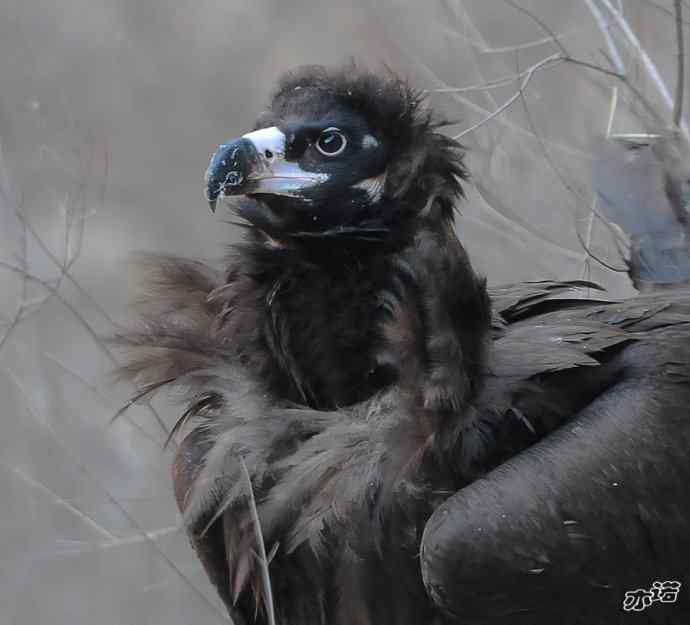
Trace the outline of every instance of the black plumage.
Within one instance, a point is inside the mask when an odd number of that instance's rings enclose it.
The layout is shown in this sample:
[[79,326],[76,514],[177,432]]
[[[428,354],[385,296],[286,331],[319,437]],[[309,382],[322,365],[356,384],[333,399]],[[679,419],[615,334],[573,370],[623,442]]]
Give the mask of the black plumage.
[[[149,292],[140,328],[121,337],[134,353],[125,371],[149,392],[171,384],[183,389],[186,406],[179,426],[191,419],[194,426],[180,447],[174,469],[176,492],[194,546],[235,621],[267,622],[267,587],[260,574],[253,514],[247,500],[253,491],[267,551],[277,622],[288,625],[390,623],[551,623],[556,614],[565,623],[618,623],[624,592],[663,574],[686,582],[690,537],[685,483],[690,476],[686,453],[690,439],[686,402],[690,395],[690,291],[674,290],[617,303],[567,296],[585,283],[536,282],[489,290],[475,273],[453,230],[453,208],[465,176],[460,147],[441,134],[419,95],[394,76],[377,76],[351,67],[336,72],[310,67],[284,78],[255,132],[220,148],[207,173],[208,196],[214,206],[220,196],[246,195],[233,206],[247,224],[245,240],[233,246],[225,272],[172,256],[150,258]],[[686,601],[673,614],[689,615]],[[661,454],[665,471],[656,471]]]

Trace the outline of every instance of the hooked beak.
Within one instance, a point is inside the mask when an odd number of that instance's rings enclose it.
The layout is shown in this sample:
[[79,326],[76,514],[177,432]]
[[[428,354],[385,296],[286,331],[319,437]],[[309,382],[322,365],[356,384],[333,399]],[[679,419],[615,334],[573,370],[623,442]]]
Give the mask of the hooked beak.
[[329,178],[328,174],[303,170],[297,162],[285,160],[286,136],[276,127],[269,127],[249,133],[230,143],[221,145],[213,155],[206,172],[206,196],[212,211],[216,209],[217,199],[233,195],[268,194],[301,197],[304,191],[326,182]]

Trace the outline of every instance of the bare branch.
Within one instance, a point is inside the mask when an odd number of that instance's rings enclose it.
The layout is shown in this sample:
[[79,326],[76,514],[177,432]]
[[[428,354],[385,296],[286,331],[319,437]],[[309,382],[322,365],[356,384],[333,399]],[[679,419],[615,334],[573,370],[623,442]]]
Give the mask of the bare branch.
[[[404,59],[412,66],[416,67],[425,75],[427,79],[443,86],[455,101],[468,109],[480,114],[489,115],[490,111],[474,102],[460,93],[453,92],[446,82],[427,64],[417,55],[411,54],[408,48],[400,43],[395,37],[389,37],[386,42]],[[592,159],[592,155],[575,147],[548,139],[543,139],[549,146],[572,157],[589,161]],[[502,117],[497,121],[515,133],[526,137],[533,138],[533,134],[507,117]],[[372,13],[381,23],[381,18],[376,11],[375,7],[372,3]],[[386,33],[386,27],[381,24],[381,32]],[[426,90],[431,94],[434,90]]]
[[[618,273],[628,273],[628,267],[619,268],[612,265],[595,255],[587,245],[580,232],[577,226],[575,230],[579,241],[586,254],[601,265],[613,272]],[[592,208],[592,214],[597,215],[598,214],[593,203]]]
[[526,15],[533,21],[540,26],[541,29],[548,35],[564,57],[570,56],[557,35],[548,25],[535,14],[529,10],[519,5],[512,0],[504,0],[505,3]]
[[[482,54],[506,54],[540,47],[553,42],[553,38],[549,36],[519,44],[492,47],[487,45],[483,42],[475,40],[444,24],[435,23],[434,25],[443,33],[454,38],[460,39],[468,44]],[[565,39],[594,30],[590,25],[582,27],[570,29],[559,34],[559,39]]]
[[[588,62],[573,58],[568,52],[556,33],[536,15],[530,11],[518,5],[512,0],[503,0],[508,4],[526,15],[536,23],[537,23],[542,30],[551,36],[553,42],[562,52],[564,61],[572,64],[579,65],[609,76],[614,77],[621,81],[633,94],[642,104],[649,114],[661,124],[661,119],[655,109],[643,94],[628,80],[626,75],[616,70],[610,70],[600,66]],[[614,64],[613,58],[611,59],[612,65]],[[622,20],[622,15],[619,14]]]
[[[63,260],[59,259],[49,248],[43,239],[33,227],[21,209],[21,202],[14,201],[9,186],[9,181],[4,164],[2,147],[0,144],[0,199],[9,205],[22,226],[22,251],[16,267],[2,262],[3,268],[21,276],[23,289],[22,300],[9,323],[0,337],[0,350],[4,347],[13,332],[21,321],[26,318],[26,311],[36,303],[27,299],[27,282],[39,283],[49,294],[39,301],[42,303],[53,296],[57,297],[83,325],[94,339],[113,365],[120,366],[112,353],[86,320],[59,292],[63,279],[67,279],[78,291],[113,327],[117,327],[117,323],[89,292],[83,288],[70,272],[71,268],[78,259],[81,251],[81,234],[74,254],[69,254],[69,236],[72,226],[69,222],[70,215],[67,209],[65,215],[67,220],[66,227],[65,254]],[[60,273],[54,284],[44,281],[29,273],[27,259],[27,234],[30,234],[47,258],[59,269]],[[144,404],[154,417],[166,436],[170,435],[161,416],[150,402],[146,400]],[[79,227],[83,229],[83,223],[86,206],[83,196],[85,181],[89,176],[85,174],[80,181],[82,199],[79,218]],[[104,150],[104,180],[108,173],[108,152]],[[105,182],[101,185],[100,204],[104,204]]]
[[[583,256],[583,267],[580,276],[583,279],[590,280],[591,276],[590,256],[586,252]],[[587,246],[590,246],[594,230],[594,213],[591,211],[588,219],[586,241]],[[594,197],[592,201],[596,201],[596,197]],[[588,297],[590,290],[588,287]]]
[[[84,464],[79,460],[80,454],[75,454],[71,446],[65,442],[58,431],[50,424],[50,420],[39,416],[36,412],[25,389],[11,374],[10,378],[25,399],[25,404],[39,426],[50,434],[55,442],[66,455],[74,459],[74,466],[96,487],[102,491],[108,502],[117,509],[136,532],[136,535],[123,539],[145,543],[160,556],[182,582],[224,622],[234,622],[200,591],[180,569],[158,543],[156,539],[162,534],[157,530],[150,532],[145,532],[123,503],[123,499],[116,497],[109,487],[108,483],[95,474]],[[27,276],[27,280],[42,282],[33,276]],[[108,544],[117,544],[118,540],[108,539]],[[11,266],[7,266],[12,270],[16,269]],[[167,532],[167,528],[161,531]]]
[[[479,127],[497,117],[514,103],[527,86],[536,71],[557,65],[562,62],[578,65],[620,80],[639,100],[650,115],[656,120],[661,121],[655,109],[638,89],[628,81],[626,76],[615,71],[568,56],[567,50],[565,56],[559,53],[555,54],[540,61],[523,72],[517,73],[515,77],[525,76],[517,92],[513,95],[497,109],[486,116],[483,120],[453,137],[458,139],[475,130]],[[467,88],[446,88],[432,91],[442,93],[451,93],[456,94],[465,91],[482,89],[482,85],[474,85]],[[494,85],[490,80],[486,88],[507,84],[509,77],[496,80]]]
[[[656,66],[643,47],[628,22],[623,16],[612,4],[609,0],[599,0],[613,17],[628,41],[629,45],[635,50],[640,58],[645,69],[653,82],[656,86],[664,102],[669,109],[673,110],[674,106],[674,102],[669,90],[662,78]],[[685,122],[681,120],[678,125],[681,129],[686,138],[690,139],[690,132]]]
[[[553,38],[554,43],[562,52],[566,62],[582,66],[618,79],[625,84],[628,88],[643,105],[646,110],[655,119],[661,122],[661,119],[655,109],[639,89],[636,88],[627,78],[626,74],[616,70],[609,70],[601,66],[574,58],[567,51],[564,45],[550,27],[530,11],[515,4],[513,0],[503,0],[507,3],[528,16]],[[617,16],[627,25],[627,23],[620,12]],[[609,0],[605,0],[612,11],[616,11],[610,4]],[[615,62],[612,57],[610,61],[615,68]],[[638,43],[637,51],[642,50]],[[634,38],[634,33],[630,30],[628,25],[628,28]]]
[[[586,235],[585,240],[585,252],[583,256],[583,269],[580,277],[590,280],[591,271],[590,261],[592,257],[590,250],[594,233],[594,222],[597,199],[597,195],[593,194],[590,213],[588,218]],[[618,100],[618,88],[613,86],[608,119],[606,130],[606,138],[610,137],[614,123]],[[590,290],[588,287],[588,297]],[[585,0],[588,4],[589,0]]]
[[676,90],[673,111],[673,123],[675,127],[680,127],[682,119],[682,115],[684,94],[684,73],[685,69],[683,20],[682,11],[682,0],[675,0],[675,19],[677,47],[677,71]]
[[8,323],[4,332],[0,337],[0,350],[2,350],[4,346],[7,342],[15,329],[19,323],[21,319],[25,309],[24,305],[23,303],[18,306],[16,311],[9,323]]
[[659,139],[664,135],[656,133],[612,133],[608,138],[621,140],[619,139],[630,141],[647,143],[654,140]]
[[[56,287],[45,280],[9,263],[0,260],[0,268],[4,269],[23,277],[29,281],[39,285],[45,289],[59,300],[82,326],[88,333],[105,356],[113,366],[121,366],[116,358],[106,345],[104,341],[74,305],[59,292]],[[154,410],[152,406],[149,407],[154,417],[166,436],[170,433],[159,414]]]
[[483,91],[491,89],[499,88],[517,80],[527,75],[530,70],[526,69],[524,71],[492,80],[463,87],[453,88],[453,87],[424,90],[428,93],[462,93],[478,91]]
[[[654,0],[645,0],[646,4],[654,8],[670,17],[675,19],[675,15],[673,11],[666,7],[658,3]],[[690,25],[690,21],[683,19],[682,22],[685,26]]]
[[639,101],[650,116],[658,123],[662,123],[662,119],[654,107],[641,91],[630,82],[626,76],[600,66],[584,61],[570,57],[566,57],[564,62],[583,67],[619,80],[635,97]]
[[540,61],[528,69],[525,76],[516,93],[512,96],[497,109],[482,120],[469,128],[452,137],[457,140],[472,132],[499,115],[510,107],[520,96],[528,85],[535,72],[551,64],[556,64],[564,60],[560,54],[555,54]]
[[622,75],[626,73],[624,64],[617,46],[610,32],[609,26],[598,7],[593,0],[583,0],[592,14],[607,44],[613,65],[618,73]]
[[[585,199],[568,181],[565,176],[556,165],[549,152],[541,135],[538,131],[535,124],[524,93],[521,93],[520,96],[528,123],[541,149],[547,163],[553,171],[565,189],[571,193],[576,199],[584,203]],[[573,214],[576,235],[585,253],[586,259],[593,259],[606,268],[618,273],[622,273],[628,270],[616,268],[602,260],[591,252],[588,242],[584,241],[579,230],[577,218]],[[597,216],[613,235],[616,246],[620,254],[620,248],[617,237],[617,234],[611,223],[602,216],[596,208],[596,202],[592,201],[590,207],[590,228],[593,227],[593,217]],[[516,53],[516,58],[519,72],[519,53]],[[588,270],[588,261],[585,266]],[[587,230],[591,235],[591,229]]]
[[612,94],[610,106],[609,115],[608,121],[606,129],[606,136],[608,139],[611,135],[614,123],[615,115],[617,110],[618,98],[618,89],[614,86],[612,90]]

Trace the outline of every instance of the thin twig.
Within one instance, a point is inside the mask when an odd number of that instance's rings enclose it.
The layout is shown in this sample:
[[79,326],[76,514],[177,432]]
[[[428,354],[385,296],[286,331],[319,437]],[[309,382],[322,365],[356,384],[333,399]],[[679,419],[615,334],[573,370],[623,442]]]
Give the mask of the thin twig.
[[[0,349],[1,351],[21,319],[26,307],[27,293],[27,280],[22,277],[22,297],[21,302],[17,306],[14,315],[7,325],[5,332],[0,337]],[[9,205],[13,203],[8,176],[4,160],[4,150],[0,141],[0,201],[4,204]],[[20,251],[17,260],[25,271],[27,267],[27,251],[26,228],[23,228],[20,243]]]
[[[512,0],[503,0],[508,4],[525,14],[538,24],[542,30],[551,36],[555,45],[561,50],[564,61],[590,69],[619,79],[639,100],[645,107],[652,117],[660,121],[658,114],[641,92],[629,82],[626,75],[614,70],[610,70],[588,62],[575,59],[569,55],[565,47],[554,32],[537,16],[530,11],[518,5]],[[522,99],[529,125],[540,145],[547,161],[565,188],[582,201],[585,199],[567,181],[550,157],[545,145],[533,122],[524,94],[518,93]],[[575,223],[575,231],[578,239],[586,254],[608,269],[617,273],[627,273],[628,269],[615,267],[604,261],[595,255],[583,239],[576,218]],[[620,254],[620,248],[618,240],[618,234],[613,226],[596,208],[596,202],[591,202],[590,207],[591,215],[598,217],[605,226],[611,231],[616,246]],[[622,13],[618,12],[617,17],[627,25]],[[611,11],[616,11],[607,0],[601,0],[606,2]],[[637,50],[644,52],[639,45]]]
[[[594,221],[597,202],[597,195],[593,194],[590,213],[588,219],[586,237],[585,241],[586,245],[586,249],[583,259],[583,266],[582,277],[589,280],[591,276],[591,269],[590,262],[591,256],[589,252],[594,234]],[[610,137],[614,123],[618,100],[618,87],[613,86],[608,119],[606,130],[606,135],[607,139]],[[590,294],[590,290],[588,287],[588,298]]]
[[[462,40],[466,42],[481,54],[506,54],[529,49],[540,47],[552,42],[552,37],[545,37],[519,44],[491,47],[482,42],[477,41],[444,24],[435,24],[443,33]],[[586,27],[576,28],[560,33],[559,38],[569,38],[582,33],[586,33],[594,29],[587,25]]]
[[79,292],[80,296],[84,297],[107,322],[114,327],[118,329],[118,324],[115,320],[103,307],[90,292],[85,289],[74,277],[67,266],[57,258],[57,257],[50,249],[23,213],[17,213],[17,217],[21,221],[28,232],[39,246],[41,250],[56,267],[60,270],[60,274],[57,280],[58,284],[61,283],[62,279],[66,278],[73,287]]
[[[614,18],[617,24],[627,39],[631,47],[636,51],[640,58],[645,69],[656,86],[664,102],[669,109],[673,110],[674,106],[674,101],[656,66],[642,45],[627,21],[619,11],[611,4],[610,0],[599,0]],[[687,125],[684,121],[680,120],[679,126],[686,138],[690,139],[690,132]]]
[[[628,267],[621,268],[615,267],[594,254],[588,247],[579,230],[580,229],[576,227],[575,231],[578,239],[581,245],[585,251],[590,257],[601,265],[613,272],[618,273],[628,273]],[[600,216],[593,203],[591,208],[592,214]]]
[[[21,268],[0,260],[0,267],[23,277],[30,281],[40,285],[59,300],[81,324],[111,363],[115,366],[119,366],[120,364],[112,353],[106,346],[103,340],[69,300],[66,299],[55,287],[45,280],[27,272]],[[155,418],[161,428],[166,435],[169,433],[168,429],[160,416],[156,411],[152,411]]]
[[457,140],[472,132],[499,115],[510,107],[520,96],[526,88],[535,72],[551,63],[561,62],[563,60],[561,55],[557,53],[540,61],[528,69],[524,78],[519,87],[517,92],[512,96],[497,109],[480,121],[456,135],[453,138]]
[[684,53],[684,39],[682,9],[682,0],[675,0],[675,16],[677,48],[677,73],[676,88],[673,112],[673,123],[675,127],[679,127],[681,123],[682,117],[684,93],[684,68],[685,64]]
[[[60,270],[60,275],[55,286],[53,287],[53,291],[57,291],[63,279],[65,277],[82,296],[89,301],[96,311],[100,313],[107,322],[115,328],[118,328],[118,324],[106,310],[101,305],[90,292],[85,289],[71,274],[68,266],[60,262],[26,218],[21,212],[16,212],[17,216],[23,224],[25,229],[30,233],[43,252]],[[139,403],[146,407],[150,412],[167,437],[171,435],[164,423],[162,418],[149,399]],[[111,352],[107,350],[111,356],[110,360],[114,365],[119,366],[119,362],[113,357]],[[128,402],[126,405],[127,409],[130,408],[133,402]],[[117,415],[118,417],[125,411],[118,411]],[[168,440],[166,447],[170,442]],[[115,420],[114,417],[111,422]]]
[[[524,75],[523,81],[515,94],[494,111],[490,113],[482,120],[469,128],[454,136],[454,138],[458,139],[475,130],[479,127],[497,117],[514,103],[527,86],[536,71],[543,69],[547,66],[552,67],[562,62],[581,66],[618,79],[638,98],[645,108],[657,120],[658,116],[655,110],[640,91],[629,82],[626,76],[600,66],[576,59],[568,55],[566,50],[565,56],[559,53],[553,55],[542,60],[518,75]],[[458,93],[453,88],[443,90],[447,93]]]
[[[482,34],[481,29],[477,27],[472,17],[468,11],[464,0],[458,0],[457,7],[462,8],[463,16],[463,28],[465,32],[469,29],[477,37],[479,41],[486,45],[486,41]],[[476,48],[473,48],[471,58],[474,71],[478,76],[483,76],[481,65],[478,58],[480,55]],[[494,110],[499,106],[491,91],[485,91],[485,98],[490,102],[491,110]]]
[[[554,44],[562,53],[564,62],[578,65],[609,76],[614,77],[621,81],[643,105],[646,110],[655,120],[662,121],[655,109],[639,89],[629,81],[625,73],[622,73],[616,69],[610,70],[595,64],[572,57],[568,52],[557,34],[542,20],[532,12],[517,4],[512,0],[503,0],[508,4],[526,15],[531,19],[546,33],[551,37]],[[614,59],[610,60],[615,69],[615,63]]]
[[[142,543],[146,543],[172,570],[177,577],[204,603],[224,622],[233,623],[229,617],[222,611],[201,591],[189,579],[160,546],[156,540],[157,534],[153,532],[144,532],[122,501],[115,496],[105,481],[98,477],[84,464],[80,460],[74,449],[64,443],[58,432],[50,425],[49,420],[41,418],[35,411],[24,388],[11,378],[25,399],[26,406],[36,422],[50,433],[59,449],[69,457],[73,458],[74,466],[92,483],[101,490],[106,498],[122,515],[136,532]],[[31,275],[27,279],[32,280]]]
[[[583,266],[581,274],[581,278],[588,280],[590,280],[591,276],[590,256],[586,251],[583,257]],[[586,241],[587,246],[591,245],[591,240],[593,236],[594,217],[594,213],[591,211],[588,219]],[[587,293],[589,298],[590,293],[590,289],[588,287]],[[593,202],[596,202],[596,196],[593,197]]]
[[[105,406],[108,402],[99,389],[85,379],[77,372],[69,367],[63,362],[56,357],[46,352],[44,356],[49,360],[53,362],[66,373],[76,380],[97,397]],[[158,446],[161,439],[155,437],[134,420],[129,419],[128,423],[144,437]]]
[[625,140],[648,143],[662,137],[664,135],[657,133],[613,133],[608,137],[612,139]]
[[0,337],[0,352],[4,346],[7,342],[15,329],[19,323],[25,310],[24,301],[18,307],[9,323],[8,323],[4,332]]
[[[408,46],[402,44],[399,36],[390,34],[390,22],[384,19],[380,13],[380,3],[376,4],[374,0],[370,0],[367,4],[372,18],[377,24],[377,31],[390,49],[394,51],[399,58],[404,60],[412,67],[416,67],[423,72],[427,79],[444,87],[449,87],[431,67],[420,59],[419,55],[412,54]],[[549,139],[544,140],[553,148],[572,157],[591,162],[592,154],[569,145],[557,143]],[[487,115],[491,112],[461,94],[450,94],[457,102],[468,109],[480,114]],[[517,134],[530,138],[534,138],[532,134],[527,130],[507,117],[501,117],[497,121]]]
[[[551,156],[540,134],[537,129],[527,102],[526,98],[524,94],[520,94],[527,121],[541,149],[547,163],[554,172],[565,189],[571,193],[574,197],[583,202],[585,201],[581,194],[567,181],[564,175],[556,165]],[[627,272],[627,268],[623,269],[616,268],[602,260],[593,253],[586,242],[582,238],[579,228],[577,217],[573,214],[576,235],[586,255],[598,262],[606,268],[618,273],[622,273]],[[618,242],[616,238],[616,233],[611,224],[597,210],[594,201],[591,204],[591,215],[597,216],[612,233],[618,249]],[[517,58],[519,72],[519,55]]]
[[529,69],[515,74],[509,75],[496,79],[463,87],[452,88],[454,87],[425,90],[426,93],[461,93],[487,90],[502,87],[523,77],[529,72]]
[[[14,204],[14,214],[22,224],[23,240],[23,258],[20,258],[20,267],[10,269],[10,265],[4,268],[14,271],[19,268],[22,272],[23,286],[23,300],[6,330],[0,338],[0,350],[5,345],[11,334],[22,319],[27,308],[26,291],[28,281],[38,282],[33,277],[29,277],[28,266],[26,260],[26,233],[30,234],[50,261],[61,271],[55,285],[43,281],[38,281],[47,289],[51,296],[57,296],[82,323],[106,354],[113,365],[119,366],[118,362],[84,318],[58,293],[64,278],[67,278],[83,297],[87,298],[92,305],[113,327],[117,327],[117,323],[89,292],[83,288],[70,272],[71,267],[78,258],[79,250],[70,260],[66,254],[63,262],[52,252],[28,220],[21,209],[21,202],[15,203],[11,201],[8,178],[4,167],[2,147],[0,144],[0,194],[7,204]],[[168,430],[158,412],[150,402],[146,400],[144,404],[152,414],[166,436],[170,436]],[[101,190],[101,206],[104,201],[105,184]],[[107,151],[106,154],[105,174],[107,175],[108,168]]]
[[[467,109],[480,114],[489,115],[490,111],[483,107],[478,105],[471,99],[459,93],[452,92],[450,87],[437,75],[431,67],[423,62],[418,58],[409,54],[401,45],[398,49],[403,56],[412,64],[416,65],[431,80],[443,85],[445,89],[449,89],[448,94],[459,104]],[[569,145],[558,143],[548,139],[544,140],[553,148],[571,157],[587,161],[591,161],[592,155]],[[517,134],[530,139],[534,138],[531,133],[520,125],[505,117],[496,120]]]
[[549,35],[552,41],[560,51],[564,57],[569,56],[564,46],[559,38],[549,26],[535,14],[529,10],[519,5],[512,0],[504,0],[505,3],[526,15],[533,21],[538,24],[543,31],[548,35]]
[[607,44],[613,65],[618,73],[625,75],[625,67],[617,46],[611,34],[608,24],[604,18],[599,8],[593,0],[583,0],[592,14]]
[[656,110],[649,101],[639,89],[629,81],[626,75],[619,74],[618,72],[584,61],[570,57],[562,59],[567,63],[583,67],[602,74],[618,79],[635,97],[643,106],[647,112],[657,123],[661,123],[662,119]]
[[618,98],[618,89],[614,86],[612,89],[612,94],[610,106],[609,115],[608,121],[606,129],[606,137],[610,138],[612,131],[614,123],[615,115],[617,110]]
[[[672,18],[675,19],[675,15],[673,11],[666,7],[658,3],[653,0],[645,0],[645,3]],[[686,26],[690,25],[690,21],[683,19],[682,23]]]
[[524,73],[504,77],[502,78],[466,86],[462,87],[453,87],[443,88],[424,90],[425,93],[436,93],[440,94],[449,93],[455,94],[460,93],[464,93],[480,91],[488,91],[492,89],[496,89],[504,86],[522,77]]

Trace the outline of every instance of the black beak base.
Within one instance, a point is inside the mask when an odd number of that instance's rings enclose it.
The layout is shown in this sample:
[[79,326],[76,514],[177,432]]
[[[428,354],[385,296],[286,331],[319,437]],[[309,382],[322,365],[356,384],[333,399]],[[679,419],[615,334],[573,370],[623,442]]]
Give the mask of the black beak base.
[[253,143],[247,139],[241,138],[228,144],[221,145],[211,158],[205,177],[206,185],[205,190],[211,211],[215,212],[217,201],[220,196],[237,195],[245,193],[248,179],[251,173],[259,165],[259,156]]

